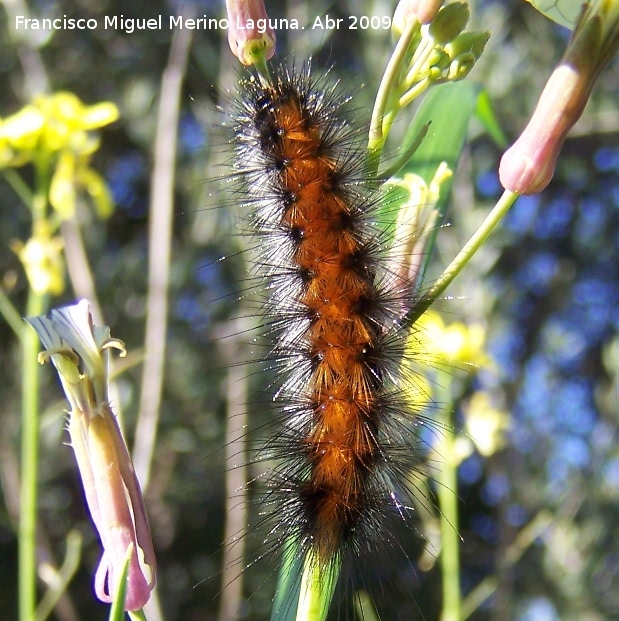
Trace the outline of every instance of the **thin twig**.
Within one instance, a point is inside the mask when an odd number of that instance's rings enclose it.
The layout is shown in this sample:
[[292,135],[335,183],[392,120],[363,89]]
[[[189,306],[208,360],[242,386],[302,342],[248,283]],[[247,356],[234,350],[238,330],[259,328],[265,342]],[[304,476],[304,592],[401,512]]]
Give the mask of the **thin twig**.
[[[23,94],[27,99],[31,99],[35,96],[49,91],[49,79],[37,48],[26,38],[32,35],[28,33],[23,34],[13,27],[8,27],[8,34],[12,36],[23,71],[25,81]],[[2,0],[9,24],[15,24],[16,16],[30,17],[27,3],[22,0]]]
[[429,290],[412,310],[407,319],[410,324],[414,323],[434,302],[446,289],[485,241],[519,196],[518,194],[505,190],[502,196],[483,222]]
[[239,618],[241,601],[243,593],[243,577],[242,570],[244,565],[245,532],[247,520],[247,495],[245,489],[247,478],[247,469],[245,456],[247,441],[245,428],[247,416],[247,375],[240,362],[245,358],[241,353],[240,335],[244,334],[249,328],[246,320],[240,320],[240,325],[234,324],[234,336],[222,337],[219,341],[223,350],[228,373],[226,383],[227,410],[226,419],[226,496],[224,550],[219,621],[234,621]]
[[163,73],[158,118],[153,170],[150,190],[151,196],[149,234],[148,289],[145,346],[145,360],[141,388],[141,396],[133,455],[136,470],[144,490],[147,488],[156,437],[162,391],[167,324],[169,267],[171,251],[174,179],[180,92],[190,47],[191,31],[187,29],[176,29],[173,36],[168,64]]
[[48,588],[37,608],[36,613],[36,621],[45,621],[56,607],[66,592],[68,585],[78,569],[81,558],[82,541],[83,539],[79,531],[73,530],[67,534],[66,541],[66,551],[65,558],[61,567],[57,569],[49,565],[46,568],[48,575]]

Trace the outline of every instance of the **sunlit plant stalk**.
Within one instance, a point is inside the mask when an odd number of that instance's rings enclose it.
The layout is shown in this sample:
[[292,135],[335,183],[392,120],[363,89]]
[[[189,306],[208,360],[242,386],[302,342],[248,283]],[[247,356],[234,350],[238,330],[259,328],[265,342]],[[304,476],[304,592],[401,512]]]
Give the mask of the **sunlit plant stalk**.
[[[22,407],[21,458],[18,581],[19,595],[19,621],[33,621],[36,607],[36,578],[37,574],[36,545],[36,534],[38,494],[39,418],[39,366],[37,359],[39,341],[34,331],[22,329]],[[39,159],[36,163],[36,191],[29,206],[32,214],[32,230],[34,235],[36,226],[45,216],[48,176],[46,172],[46,164]],[[38,292],[30,285],[26,310],[28,316],[40,315],[46,310],[47,296]]]
[[[456,436],[451,431],[454,425],[453,414],[454,402],[449,397],[443,404],[443,411],[447,432],[441,436],[441,466],[439,470],[437,491],[440,510],[439,516],[441,540],[440,563],[442,579],[442,595],[443,599],[441,621],[461,621],[460,557],[458,521],[458,483],[457,476],[458,462],[455,448]],[[449,396],[452,383],[448,380],[443,386],[443,393]]]
[[[21,461],[19,544],[19,612],[21,621],[31,621],[36,607],[36,528],[38,464],[39,419],[38,415],[39,397],[38,391],[39,373],[36,358],[39,346],[36,334],[25,331],[22,340],[22,410]],[[32,314],[41,314],[45,309],[45,298],[31,290],[28,296],[27,313]]]
[[517,199],[519,194],[506,190],[495,206],[461,250],[414,308],[414,314],[408,318],[412,323],[422,315],[446,289],[483,244]]

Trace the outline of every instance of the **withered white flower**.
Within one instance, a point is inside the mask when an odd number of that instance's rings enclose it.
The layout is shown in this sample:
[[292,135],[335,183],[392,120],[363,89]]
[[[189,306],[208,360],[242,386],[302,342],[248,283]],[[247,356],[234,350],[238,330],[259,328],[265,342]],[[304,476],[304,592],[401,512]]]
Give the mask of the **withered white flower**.
[[39,316],[25,319],[39,335],[45,349],[38,357],[41,364],[51,359],[58,372],[67,398],[71,405],[68,427],[90,512],[103,546],[103,554],[95,576],[95,593],[102,602],[110,603],[116,591],[128,548],[132,543],[134,551],[129,564],[125,610],[139,610],[146,604],[155,585],[156,564],[151,535],[142,494],[127,447],[108,401],[107,384],[107,357],[109,348],[116,348],[124,355],[124,343],[111,337],[109,327],[93,325],[87,300],[81,300],[77,304],[53,310],[46,316]]

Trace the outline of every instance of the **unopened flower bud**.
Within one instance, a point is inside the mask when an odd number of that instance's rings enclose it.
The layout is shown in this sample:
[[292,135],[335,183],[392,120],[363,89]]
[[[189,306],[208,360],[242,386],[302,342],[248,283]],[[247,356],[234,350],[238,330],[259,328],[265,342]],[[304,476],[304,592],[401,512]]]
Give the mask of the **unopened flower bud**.
[[504,154],[499,167],[499,174],[502,185],[508,190],[522,194],[534,194],[544,189],[553,176],[557,158],[568,132],[580,117],[587,103],[596,78],[601,70],[616,51],[619,44],[619,3],[608,0],[602,0],[595,8],[586,10],[559,65],[552,74],[544,89],[529,123],[515,144]]
[[270,58],[274,55],[275,41],[275,34],[270,24],[263,0],[226,0],[229,25],[228,34],[228,41],[233,54],[245,65],[251,65]]
[[464,54],[472,54],[476,61],[481,56],[489,39],[490,35],[488,32],[476,31],[462,33],[453,40],[444,46],[444,50],[452,59],[456,59]]
[[448,81],[456,81],[461,80],[468,76],[469,73],[475,64],[475,57],[470,53],[468,54],[463,54],[460,56],[450,64],[448,75],[447,77]]
[[437,44],[444,45],[454,40],[465,28],[470,18],[470,11],[467,4],[459,2],[454,2],[443,7],[432,22],[429,27],[430,34],[434,39]]
[[404,193],[404,198],[399,210],[392,246],[392,255],[389,260],[392,266],[390,271],[399,278],[402,287],[413,287],[420,284],[425,258],[424,248],[436,224],[439,214],[437,204],[440,199],[441,186],[451,178],[452,174],[446,163],[442,162],[438,167],[432,180],[428,185],[420,176],[413,174],[405,174],[403,179],[393,179],[390,184]]
[[392,29],[398,36],[402,34],[409,19],[416,19],[422,24],[429,24],[436,16],[444,0],[400,0],[395,10],[392,23]]
[[557,158],[567,133],[580,116],[588,99],[591,85],[586,77],[578,74],[573,68],[563,64],[554,71],[541,96],[536,109],[529,123],[514,145],[506,151],[501,160],[499,168],[499,174],[502,185],[508,190],[522,194],[534,194],[543,190],[548,184],[553,176]]

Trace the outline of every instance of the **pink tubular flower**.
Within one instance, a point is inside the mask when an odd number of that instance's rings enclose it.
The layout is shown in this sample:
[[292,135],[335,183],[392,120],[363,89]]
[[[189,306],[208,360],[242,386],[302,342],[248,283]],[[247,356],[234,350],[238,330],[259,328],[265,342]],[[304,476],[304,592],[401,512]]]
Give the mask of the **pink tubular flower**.
[[580,117],[586,105],[597,76],[619,47],[619,2],[615,0],[599,0],[588,5],[581,16],[564,56],[546,84],[530,122],[514,145],[503,156],[498,170],[502,186],[510,191],[522,194],[536,194],[547,186],[553,176],[557,158],[568,132]]
[[102,602],[110,603],[118,590],[118,583],[129,548],[133,546],[128,571],[125,609],[133,611],[141,609],[149,599],[155,584],[155,558],[147,516],[139,484],[127,448],[116,419],[108,403],[107,390],[107,350],[112,347],[125,351],[122,342],[111,338],[109,328],[93,325],[87,301],[83,300],[75,305],[52,310],[48,316],[40,316],[27,319],[39,336],[45,348],[38,358],[42,362],[51,359],[58,372],[67,398],[72,406],[69,415],[69,430],[89,509],[103,546],[103,554],[95,576],[95,593]]
[[103,552],[95,577],[95,592],[102,602],[111,603],[118,588],[118,583],[129,545],[134,544],[129,567],[125,609],[134,611],[142,608],[150,598],[150,594],[155,584],[155,562],[149,526],[140,488],[130,458],[115,417],[106,403],[96,415],[90,416],[81,412],[71,413],[69,430],[91,515],[102,542]]
[[267,15],[263,0],[226,0],[229,26],[228,31],[228,41],[233,54],[245,65],[251,65],[270,58],[274,55],[275,41],[275,34]]

